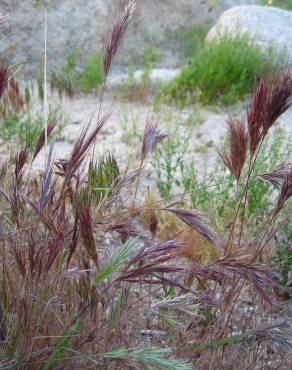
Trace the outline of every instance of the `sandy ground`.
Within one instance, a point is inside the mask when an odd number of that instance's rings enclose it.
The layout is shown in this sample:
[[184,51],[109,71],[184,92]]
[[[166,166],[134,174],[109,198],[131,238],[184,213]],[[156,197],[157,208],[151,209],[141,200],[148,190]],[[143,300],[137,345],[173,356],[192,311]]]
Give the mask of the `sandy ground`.
[[[113,112],[97,138],[95,154],[99,156],[109,151],[116,155],[120,163],[132,162],[138,152],[139,153],[141,141],[140,139],[147,121],[157,121],[161,129],[167,132],[179,130],[178,135],[190,134],[190,150],[187,154],[188,159],[196,161],[199,165],[212,166],[218,158],[216,148],[220,143],[220,139],[227,129],[226,121],[229,113],[222,111],[214,111],[202,108],[194,113],[193,108],[189,107],[182,110],[170,106],[164,107],[159,111],[154,111],[153,106],[147,104],[123,102],[114,99],[109,92],[105,97],[102,107],[101,116],[107,113]],[[49,97],[52,106],[59,106],[69,122],[62,131],[62,140],[55,143],[55,158],[67,158],[72,150],[74,142],[80,133],[83,126],[89,123],[93,128],[97,121],[99,106],[99,97],[91,95],[73,97],[73,99],[63,98],[61,102],[56,96]],[[282,127],[290,136],[292,133],[292,108],[278,120],[277,127]],[[43,157],[41,154],[35,164],[35,168],[42,167]],[[194,121],[194,125],[190,127],[189,120]],[[136,135],[131,135],[132,130],[136,130]],[[236,107],[236,111],[240,112],[240,108]]]
[[[96,157],[110,151],[116,156],[120,164],[124,166],[129,163],[131,167],[135,164],[141,145],[141,137],[147,120],[157,121],[161,130],[189,136],[190,144],[186,159],[195,161],[196,167],[211,168],[218,159],[216,148],[220,144],[220,139],[227,129],[226,121],[229,114],[243,114],[247,103],[239,103],[234,107],[224,110],[217,107],[206,108],[189,106],[183,109],[179,109],[173,106],[163,106],[158,110],[154,110],[153,104],[145,102],[126,102],[122,100],[120,95],[116,94],[116,87],[128,76],[123,74],[115,74],[110,77],[107,91],[104,98],[101,112],[101,116],[107,113],[113,112],[97,138],[95,150]],[[56,159],[67,158],[70,154],[74,143],[81,131],[83,126],[89,123],[92,127],[97,123],[100,97],[96,95],[78,95],[71,99],[65,97],[61,98],[55,93],[48,92],[48,104],[54,108],[58,108],[64,116],[67,123],[63,130],[61,139],[56,141],[54,150]],[[177,70],[164,70],[152,70],[150,78],[151,82],[159,82],[168,80],[177,74]],[[292,133],[292,108],[279,119],[277,126],[282,127],[290,136]],[[41,152],[34,164],[33,171],[44,168],[44,152]],[[35,110],[41,110],[40,101],[35,97],[32,105]],[[135,74],[137,81],[142,76],[139,70]],[[133,131],[137,132],[133,135]]]

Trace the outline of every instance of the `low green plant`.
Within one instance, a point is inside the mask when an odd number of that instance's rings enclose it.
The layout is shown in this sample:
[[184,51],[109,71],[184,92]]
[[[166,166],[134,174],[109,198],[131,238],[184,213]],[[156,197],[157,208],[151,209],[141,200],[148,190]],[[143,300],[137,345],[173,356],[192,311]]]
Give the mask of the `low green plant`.
[[[152,163],[156,172],[157,178],[157,186],[162,196],[167,197],[175,195],[174,190],[186,194],[190,202],[191,208],[199,208],[208,213],[212,209],[210,216],[219,228],[228,222],[239,199],[234,193],[236,186],[236,181],[220,160],[215,166],[213,170],[209,168],[204,170],[200,167],[196,165],[196,161],[186,161],[185,154],[189,146],[189,139],[182,135],[176,134],[175,139],[172,134],[154,153]],[[292,149],[291,140],[282,129],[279,128],[274,130],[274,135],[268,139],[259,156],[254,169],[255,173],[264,173],[275,167],[282,161],[288,160],[292,155]],[[250,180],[249,191],[249,197],[247,205],[247,215],[252,225],[262,221],[262,217],[271,211],[274,201],[274,189],[265,182],[259,182],[255,176]],[[238,193],[243,191],[244,183],[243,181],[238,184]],[[175,160],[177,155],[178,161]]]
[[267,5],[281,8],[289,10],[292,10],[292,0],[262,0],[262,5]]
[[118,182],[120,178],[120,172],[119,167],[115,158],[111,153],[108,153],[100,158],[100,159],[93,167],[91,171],[90,176],[88,183],[88,191],[90,191],[94,194],[97,204],[99,204],[106,199],[111,197],[113,193],[114,189]]
[[[0,118],[0,138],[4,141],[12,141],[18,145],[25,145],[29,149],[33,149],[35,146],[42,130],[44,126],[44,118],[42,113],[33,113],[29,111],[23,113],[19,113],[11,111],[4,117]],[[56,121],[58,124],[58,128],[56,132],[57,138],[61,135],[63,129],[67,122],[67,120],[63,113],[58,110],[51,107],[48,114],[48,121]]]
[[226,34],[221,37],[208,42],[201,48],[195,52],[187,65],[182,68],[180,75],[162,88],[157,98],[160,101],[173,101],[180,106],[198,101],[205,103],[221,102],[224,104],[229,105],[244,97],[244,95],[250,92],[256,79],[263,73],[271,75],[275,72],[277,63],[271,48],[266,56],[260,46],[253,41],[248,34],[239,34],[232,36]]
[[180,172],[184,166],[185,159],[185,155],[188,149],[189,145],[189,131],[182,135],[178,135],[178,126],[174,126],[169,128],[169,136],[160,146],[156,148],[153,154],[152,164],[156,172],[156,183],[162,197],[166,198],[170,197],[175,186],[180,186]]
[[135,68],[134,64],[130,64],[128,67],[127,74],[127,78],[125,79],[120,83],[119,84],[117,89],[117,93],[122,94],[128,101],[128,95],[132,90],[133,92],[136,83],[135,80]]
[[146,45],[143,52],[142,61],[142,83],[146,85],[149,81],[151,71],[154,65],[160,61],[161,59],[161,52],[159,48],[159,45],[157,37],[153,36],[151,38],[147,38],[146,41]]
[[104,75],[103,71],[102,60],[102,55],[94,53],[85,58],[84,67],[81,73],[77,77],[77,84],[82,91],[87,92],[91,90],[97,90],[100,86],[102,84]]
[[123,131],[122,132],[121,140],[126,144],[130,144],[138,138],[139,138],[140,134],[139,129],[139,117],[138,115],[134,115],[124,114],[123,119],[121,126]]
[[[63,93],[71,97],[79,90],[87,93],[91,91],[96,90],[101,86],[104,78],[102,62],[102,55],[95,53],[80,57],[79,53],[75,53],[71,53],[67,56],[65,64],[60,69],[56,68],[52,69],[50,75],[50,81],[51,89],[57,91],[61,97]],[[39,77],[39,83],[40,97],[43,97],[43,78]],[[83,66],[78,68],[78,61]]]
[[145,369],[173,370],[192,370],[193,366],[186,361],[180,359],[172,358],[167,358],[164,356],[169,356],[172,352],[170,348],[161,348],[153,346],[147,346],[149,347],[133,349],[119,348],[107,353],[101,355],[106,358],[125,360],[130,359],[142,363],[147,364],[147,368],[146,366]]
[[204,121],[205,119],[200,106],[199,104],[194,104],[192,108],[192,110],[188,117],[186,121],[186,123],[189,127],[193,127],[201,125]]
[[134,239],[125,243],[115,254],[113,254],[109,261],[107,261],[97,273],[95,277],[95,281],[97,285],[98,284],[102,283],[105,279],[110,279],[114,272],[116,271],[123,266],[125,262],[129,259],[134,250],[137,246],[137,240]]

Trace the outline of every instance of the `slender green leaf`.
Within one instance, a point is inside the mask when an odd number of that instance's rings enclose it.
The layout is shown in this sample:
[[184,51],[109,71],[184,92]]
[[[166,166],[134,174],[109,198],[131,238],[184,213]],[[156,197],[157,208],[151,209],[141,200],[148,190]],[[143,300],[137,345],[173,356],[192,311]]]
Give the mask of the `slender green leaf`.
[[44,365],[43,370],[49,370],[53,364],[53,363],[62,359],[62,356],[64,352],[70,345],[72,337],[79,333],[81,328],[82,323],[82,319],[79,319],[68,329],[63,333],[62,337],[55,345],[50,356],[49,356]]

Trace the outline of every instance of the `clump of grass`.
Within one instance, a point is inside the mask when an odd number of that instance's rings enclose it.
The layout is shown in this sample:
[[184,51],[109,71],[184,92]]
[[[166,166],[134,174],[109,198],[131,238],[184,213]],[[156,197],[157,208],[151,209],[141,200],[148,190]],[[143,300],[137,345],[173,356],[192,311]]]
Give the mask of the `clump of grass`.
[[[81,91],[87,93],[91,91],[97,91],[100,87],[104,79],[104,75],[102,63],[103,63],[101,54],[95,53],[90,54],[84,57],[80,58],[77,53],[72,53],[67,56],[66,63],[59,69],[56,68],[51,71],[50,78],[50,83],[52,91],[56,90],[61,97],[63,93],[72,98],[77,91]],[[39,79],[40,90],[43,88],[41,79]],[[77,65],[78,61],[81,67]]]
[[231,104],[242,98],[251,91],[254,82],[260,75],[265,74],[272,75],[276,68],[276,60],[271,49],[266,56],[258,45],[254,43],[248,34],[238,34],[234,36],[226,34],[218,39],[212,40],[207,43],[193,55],[188,64],[182,68],[181,74],[164,87],[162,89],[157,100],[168,101],[173,101],[179,105],[183,105],[199,101],[205,104],[209,103],[220,102],[227,105]]
[[[268,175],[278,186],[278,196],[268,220],[264,221],[257,237],[245,230],[245,212],[253,170],[263,143],[275,120],[291,105],[292,78],[283,73],[274,81],[260,80],[248,110],[246,131],[237,125],[231,128],[226,150],[220,156],[238,183],[244,181],[243,191],[236,187],[240,194],[229,233],[219,233],[204,214],[197,209],[191,209],[175,198],[147,202],[147,208],[138,198],[145,168],[153,152],[167,137],[154,122],[147,122],[143,135],[138,161],[133,170],[119,168],[113,156],[102,157],[97,164],[92,153],[97,138],[111,114],[100,115],[92,128],[84,126],[68,158],[54,158],[54,140],[50,145],[44,169],[34,177],[27,172],[45,144],[43,129],[40,134],[32,157],[26,147],[18,149],[13,167],[3,163],[0,170],[1,234],[1,271],[0,276],[1,312],[0,339],[4,353],[0,360],[0,368],[46,369],[62,367],[76,369],[93,367],[110,369],[135,368],[185,369],[198,368],[210,368],[210,357],[220,369],[228,363],[232,369],[238,364],[238,355],[245,349],[251,355],[242,357],[243,368],[264,367],[269,353],[269,342],[279,350],[271,361],[273,367],[283,368],[287,365],[290,347],[288,323],[270,320],[267,309],[274,302],[273,287],[279,287],[273,279],[273,269],[268,258],[271,238],[275,235],[275,222],[292,197],[292,169],[286,164],[279,170],[271,170]],[[184,251],[193,247],[172,228],[162,240],[157,239],[159,215],[169,215],[174,224],[185,225],[192,231],[187,238],[194,238],[194,233],[208,241],[217,252],[203,264],[192,254],[191,263],[181,257],[189,257]],[[107,39],[103,61],[104,75],[103,90],[114,57],[123,36],[136,10],[136,3],[130,0],[125,4],[113,23]],[[240,161],[236,159],[237,144],[243,133],[248,139],[241,152]],[[146,210],[148,214],[146,227],[142,228],[139,219]],[[254,308],[246,319],[245,301]],[[247,170],[247,178],[242,178],[245,166]],[[51,135],[55,127],[50,127],[47,134]]]
[[185,134],[177,135],[178,126],[177,125],[169,129],[170,135],[164,142],[161,146],[156,148],[153,154],[152,164],[156,172],[156,182],[159,190],[162,197],[165,198],[169,197],[172,193],[173,189],[177,186],[179,186],[180,178],[179,174],[185,164],[185,155],[187,151],[189,146],[190,134],[190,129]]
[[123,130],[121,138],[122,141],[127,144],[133,143],[133,141],[138,139],[140,134],[139,129],[139,116],[137,115],[132,115],[126,114],[123,116],[123,120],[121,125]]
[[[33,150],[35,147],[44,125],[44,121],[42,113],[33,113],[29,111],[20,113],[9,111],[5,117],[0,118],[0,136],[3,141],[7,142],[11,142],[15,145],[25,145],[29,150]],[[53,122],[58,123],[58,129],[56,133],[57,137],[60,137],[63,129],[67,122],[67,121],[63,114],[59,111],[55,109],[50,108],[48,115],[49,122]]]
[[92,54],[86,57],[83,71],[78,75],[77,80],[77,84],[81,90],[87,92],[91,90],[97,90],[103,82],[103,78],[102,57],[100,54]]
[[115,158],[112,154],[109,153],[101,158],[98,163],[94,165],[90,172],[90,177],[88,183],[89,190],[93,193],[96,199],[97,204],[99,204],[107,198],[111,198],[114,189],[117,185],[119,181],[120,177],[120,172],[119,167]]

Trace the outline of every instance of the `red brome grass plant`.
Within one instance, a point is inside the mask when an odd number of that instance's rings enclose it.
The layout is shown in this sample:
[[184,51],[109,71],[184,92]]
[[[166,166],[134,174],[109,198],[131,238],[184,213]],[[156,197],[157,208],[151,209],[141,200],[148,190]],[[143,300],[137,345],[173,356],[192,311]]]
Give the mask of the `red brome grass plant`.
[[[279,197],[270,219],[263,224],[263,232],[257,240],[251,240],[244,227],[244,216],[238,220],[239,209],[247,203],[249,182],[261,143],[275,121],[290,105],[292,92],[291,76],[284,71],[273,82],[263,78],[255,88],[253,99],[245,121],[230,117],[229,130],[229,149],[225,152],[221,151],[221,158],[239,183],[244,166],[248,165],[248,175],[240,202],[236,210],[230,235],[220,235],[200,211],[162,202],[159,207],[147,203],[147,211],[153,206],[155,211],[146,229],[142,227],[139,218],[145,207],[138,201],[139,184],[148,158],[155,145],[159,145],[166,135],[159,130],[156,124],[147,123],[142,140],[139,165],[132,170],[119,168],[113,154],[96,161],[90,154],[98,135],[110,117],[109,113],[98,119],[92,131],[87,125],[80,134],[68,159],[54,158],[54,140],[52,140],[44,171],[32,176],[29,169],[44,147],[44,131],[40,135],[31,159],[27,148],[19,149],[14,166],[3,165],[0,178],[1,225],[0,332],[1,343],[0,364],[1,369],[81,369],[153,368],[157,369],[232,368],[238,365],[238,354],[247,352],[250,356],[241,356],[241,369],[266,367],[268,353],[277,353],[271,360],[273,368],[286,366],[291,343],[286,322],[271,322],[269,314],[278,310],[273,294],[273,288],[279,288],[272,265],[262,262],[262,256],[274,232],[273,223],[292,195],[291,164],[283,165],[260,178],[278,185]],[[211,243],[217,251],[216,256],[204,264],[199,260],[186,261],[180,257],[185,244],[177,235],[170,234],[168,239],[160,240],[156,238],[159,223],[155,212],[170,214]],[[136,2],[130,1],[125,3],[120,15],[114,21],[105,46],[104,67],[106,76],[123,36],[135,12]],[[7,86],[9,71],[1,66],[1,96]],[[57,122],[48,124],[48,135],[52,135]],[[134,189],[134,198],[129,199]]]

